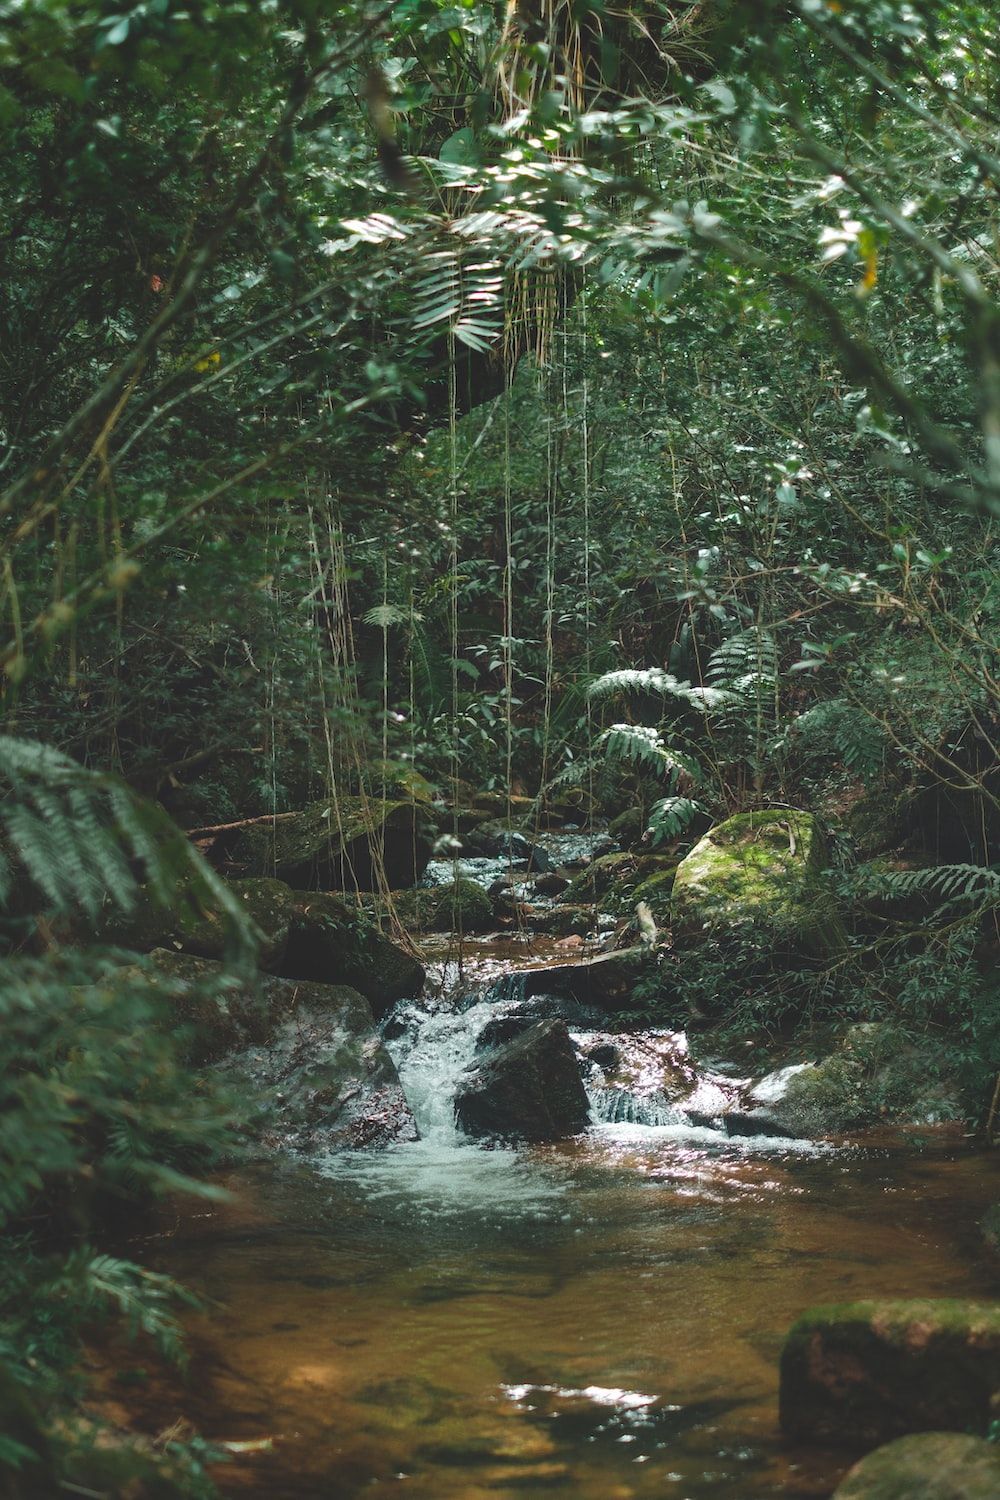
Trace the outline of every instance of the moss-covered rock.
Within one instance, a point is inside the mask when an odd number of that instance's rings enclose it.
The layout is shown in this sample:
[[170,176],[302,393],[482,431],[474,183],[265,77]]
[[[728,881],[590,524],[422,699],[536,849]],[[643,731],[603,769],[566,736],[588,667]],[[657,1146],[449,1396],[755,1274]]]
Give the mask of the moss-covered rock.
[[793,1439],[865,1448],[911,1432],[939,1430],[986,1433],[993,1416],[993,1400],[1000,1391],[1000,1304],[945,1300],[873,1301],[816,1307],[799,1319],[787,1337],[781,1360],[780,1414],[783,1430]]
[[835,1492],[832,1500],[995,1500],[1000,1494],[1000,1448],[982,1438],[953,1432],[929,1432],[904,1437],[875,1450],[851,1469]]
[[335,894],[319,892],[294,893],[294,910],[280,972],[284,977],[328,984],[346,984],[362,992],[377,1016],[383,1015],[398,999],[418,997],[423,987],[426,971],[413,955],[384,935],[364,911]]
[[[184,899],[184,892],[172,906],[165,907],[146,889],[142,889],[131,912],[109,911],[93,935],[101,942],[143,953],[162,947],[207,958],[221,959],[227,951],[228,929],[223,911]],[[284,950],[294,909],[294,900],[290,888],[281,881],[265,878],[230,881],[231,893],[246,906],[259,937],[258,961],[265,967],[279,959]]]
[[248,824],[221,837],[212,850],[214,858],[222,858],[236,874],[278,876],[294,887],[316,890],[377,889],[380,864],[390,889],[411,887],[425,868],[430,857],[435,829],[426,805],[408,800],[384,800],[373,797],[343,797],[312,803],[303,810]]
[[770,809],[736,815],[709,831],[677,866],[671,906],[676,934],[691,937],[707,930],[715,936],[755,937],[777,957],[791,959],[825,959],[842,951],[846,940],[842,919],[821,874],[826,863],[825,841],[812,814],[789,809]]
[[672,897],[678,865],[675,861],[666,867],[643,879],[637,884],[632,892],[634,902],[644,901],[650,908],[659,925],[668,925],[672,914]]
[[538,932],[558,937],[577,936],[584,937],[594,929],[597,919],[597,911],[593,905],[557,905],[548,909],[540,909],[533,912],[529,924]]
[[618,914],[633,913],[640,886],[659,876],[668,876],[672,885],[678,861],[665,855],[619,852],[599,856],[574,877],[560,899],[567,904],[592,904],[598,901],[604,910]]
[[619,847],[626,850],[631,849],[640,844],[647,827],[647,818],[643,807],[635,806],[627,809],[612,819],[608,826],[608,833]]
[[942,1069],[940,1043],[910,1039],[889,1023],[860,1023],[849,1028],[834,1051],[815,1065],[793,1075],[782,1098],[772,1106],[774,1114],[793,1135],[808,1136],[834,1134],[884,1123],[934,1124],[963,1117],[958,1082]]
[[424,923],[431,931],[459,932],[473,934],[488,931],[496,925],[492,901],[486,889],[476,881],[460,876],[450,883],[433,892],[434,899]]

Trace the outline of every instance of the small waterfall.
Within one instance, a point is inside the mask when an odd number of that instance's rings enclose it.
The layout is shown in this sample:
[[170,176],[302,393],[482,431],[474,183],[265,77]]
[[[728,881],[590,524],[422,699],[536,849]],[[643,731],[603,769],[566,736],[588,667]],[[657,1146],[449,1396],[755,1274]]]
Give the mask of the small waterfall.
[[525,998],[526,974],[516,971],[499,976],[488,987],[458,998],[455,1008],[428,1009],[419,1000],[398,1008],[393,1016],[394,1036],[386,1038],[386,1046],[396,1065],[400,1081],[422,1137],[452,1142],[464,1139],[455,1122],[453,1099],[463,1073],[475,1060],[477,1040],[489,1020],[521,1003]]
[[661,1095],[651,1095],[640,1097],[626,1089],[614,1088],[590,1087],[587,1091],[594,1123],[654,1126],[665,1126],[685,1123],[688,1117],[681,1107],[670,1103]]

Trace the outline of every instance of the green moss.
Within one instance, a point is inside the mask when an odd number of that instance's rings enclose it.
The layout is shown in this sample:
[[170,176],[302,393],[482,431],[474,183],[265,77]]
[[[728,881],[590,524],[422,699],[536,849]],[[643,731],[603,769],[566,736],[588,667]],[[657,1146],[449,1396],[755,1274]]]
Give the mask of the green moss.
[[959,1090],[942,1065],[942,1051],[938,1041],[916,1042],[888,1023],[863,1023],[850,1027],[835,1051],[816,1066],[794,1076],[778,1109],[785,1124],[803,1134],[826,1134],[862,1128],[885,1122],[928,1124],[962,1117]]
[[764,931],[770,944],[786,954],[811,958],[825,958],[842,951],[846,940],[841,917],[821,876],[827,860],[825,842],[812,814],[793,809],[770,809],[735,815],[706,834],[677,868],[672,905],[675,928],[692,932],[705,929],[718,933],[755,927]]
[[427,864],[434,832],[427,807],[408,800],[383,800],[378,798],[340,797],[336,802],[324,799],[292,814],[286,814],[242,828],[230,850],[232,866],[244,874],[277,875],[295,885],[317,889],[376,888],[379,883],[376,864],[380,860],[390,887],[411,886]]
[[484,932],[496,925],[491,900],[485,888],[475,881],[460,877],[442,889],[440,893],[434,893],[436,899],[429,914],[429,925],[433,931],[459,931],[469,933]]

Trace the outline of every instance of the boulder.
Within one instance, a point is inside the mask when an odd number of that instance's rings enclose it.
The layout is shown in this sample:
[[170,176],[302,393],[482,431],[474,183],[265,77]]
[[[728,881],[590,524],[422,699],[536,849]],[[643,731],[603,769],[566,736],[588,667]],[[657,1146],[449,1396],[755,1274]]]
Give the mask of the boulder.
[[447,885],[435,890],[425,924],[432,931],[458,932],[474,934],[488,931],[495,926],[494,907],[486,888],[470,878],[458,877]]
[[385,800],[375,797],[342,797],[314,802],[299,812],[279,814],[217,831],[207,830],[204,842],[208,855],[239,875],[276,875],[295,887],[312,890],[351,889],[370,890],[380,888],[379,867],[390,889],[411,887],[427,867],[436,832],[425,805],[409,800]]
[[908,1433],[941,1429],[986,1433],[994,1414],[994,1399],[1000,1392],[1000,1304],[943,1299],[902,1301],[882,1300],[816,1307],[801,1317],[788,1334],[781,1360],[780,1412],[782,1429],[793,1439],[865,1448]]
[[[169,907],[159,902],[148,888],[141,887],[131,911],[108,909],[95,926],[78,916],[59,929],[59,935],[71,943],[95,941],[145,954],[160,947],[207,958],[221,959],[226,955],[230,934],[224,911],[203,899],[197,899],[191,887],[180,887]],[[229,881],[230,892],[245,906],[255,926],[259,940],[258,961],[266,967],[279,959],[285,948],[295,902],[289,887],[279,880],[264,878]]]
[[588,1101],[565,1021],[555,1019],[541,1020],[492,1053],[466,1075],[455,1097],[455,1114],[460,1127],[470,1136],[503,1140],[550,1141],[572,1136],[585,1129],[589,1121]]
[[592,1006],[604,1011],[626,1010],[630,1008],[636,984],[655,970],[655,958],[645,947],[634,947],[600,955],[582,962],[553,965],[524,971],[525,995],[549,993],[569,996],[584,1006]]
[[928,1125],[964,1117],[959,1084],[942,1070],[942,1050],[936,1039],[914,1040],[889,1023],[868,1022],[849,1026],[834,1051],[811,1067],[798,1069],[789,1077],[781,1097],[768,1102],[771,1111],[790,1133],[801,1136],[830,1135],[886,1123]]
[[597,913],[593,906],[567,905],[559,905],[550,908],[533,910],[529,923],[537,932],[559,937],[575,935],[583,937],[592,931],[596,923]]
[[376,1016],[381,1017],[397,1000],[419,996],[426,974],[418,959],[385,936],[363,912],[333,893],[295,892],[294,911],[279,972],[283,977],[329,984],[346,984],[360,991],[370,1003]]
[[392,1061],[374,1027],[371,1012],[362,994],[348,986],[296,983],[294,1010],[276,1026],[269,1038],[227,1058],[219,1069],[238,1085],[248,1079],[262,1102],[256,1129],[266,1144],[293,1143],[300,1148],[359,1149],[418,1139],[416,1127]]
[[622,849],[634,848],[640,844],[647,828],[648,820],[642,807],[633,806],[618,814],[608,825],[608,833],[618,846]]
[[416,1129],[393,1064],[378,1035],[368,1003],[358,991],[347,986],[295,981],[271,975],[243,976],[228,972],[218,963],[162,949],[151,955],[154,971],[160,974],[179,1019],[191,1028],[190,1061],[200,1064],[212,1062],[238,1085],[249,1080],[262,1098],[257,1132],[266,1140],[293,1137],[298,1144],[312,1143],[344,1148],[416,1139]]
[[851,1469],[835,1492],[832,1500],[995,1500],[1000,1494],[1000,1448],[982,1438],[951,1432],[927,1432],[901,1438],[870,1453]]
[[707,931],[715,936],[748,939],[782,961],[829,959],[844,950],[846,940],[843,922],[822,874],[827,860],[825,841],[812,814],[790,809],[768,809],[736,815],[710,830],[678,865],[672,895],[673,922],[676,936],[693,938]]

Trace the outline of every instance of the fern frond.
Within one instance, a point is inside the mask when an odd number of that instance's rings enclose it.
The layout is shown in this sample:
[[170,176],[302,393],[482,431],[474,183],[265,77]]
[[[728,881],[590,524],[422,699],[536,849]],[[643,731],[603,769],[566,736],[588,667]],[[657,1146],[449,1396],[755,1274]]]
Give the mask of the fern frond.
[[779,670],[777,643],[769,631],[753,628],[730,637],[719,645],[710,657],[705,674],[707,682],[735,693],[744,694],[757,691],[765,685],[773,689]]
[[52,910],[81,911],[94,920],[106,902],[126,912],[134,905],[140,881],[144,881],[160,904],[189,906],[197,917],[205,908],[221,912],[236,959],[250,958],[254,947],[254,931],[243,905],[160,807],[145,801],[114,776],[88,770],[48,746],[0,734],[0,905],[8,903],[13,895],[14,865],[31,880]]
[[623,761],[639,769],[664,779],[673,786],[682,776],[692,785],[698,785],[704,777],[701,768],[693,758],[665,744],[658,730],[650,727],[618,723],[611,726],[598,737],[597,745],[612,759]]
[[652,844],[656,846],[668,839],[676,838],[686,830],[697,816],[706,812],[702,804],[695,800],[684,796],[671,796],[660,800],[651,807],[646,831],[651,837]]
[[698,690],[692,688],[690,683],[681,681],[672,674],[658,668],[641,669],[620,669],[608,672],[594,680],[587,689],[588,698],[595,700],[616,695],[633,693],[662,697],[674,697],[690,703],[697,701]]

